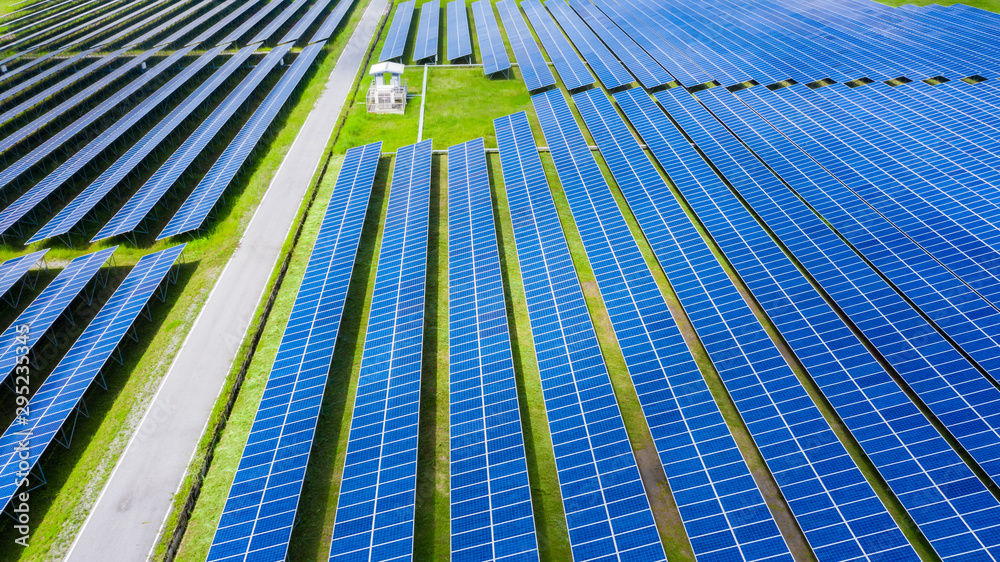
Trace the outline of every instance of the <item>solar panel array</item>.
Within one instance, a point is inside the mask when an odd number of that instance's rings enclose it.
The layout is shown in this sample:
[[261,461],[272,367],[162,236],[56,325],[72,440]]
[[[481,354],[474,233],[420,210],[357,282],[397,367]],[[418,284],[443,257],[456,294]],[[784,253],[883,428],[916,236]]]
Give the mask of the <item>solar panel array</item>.
[[522,16],[515,0],[500,0],[496,5],[512,48],[515,54],[522,77],[529,91],[541,89],[555,84],[555,79],[535,41],[533,36]]
[[572,46],[564,36],[555,22],[548,14],[539,0],[526,0],[520,3],[531,24],[558,72],[566,88],[572,90],[593,84],[595,80],[585,65],[575,53]]
[[447,60],[452,61],[472,55],[473,51],[466,7],[464,0],[452,0],[447,5],[447,28],[448,32],[447,45]]
[[308,45],[296,56],[295,60],[237,134],[157,237],[163,239],[200,228],[226,188],[232,181],[259,142],[317,57],[325,42]]
[[630,90],[615,94],[615,99],[672,180],[790,346],[912,518],[942,558],[962,554],[985,555],[996,546],[994,514],[1000,505],[992,495],[834,311],[741,204],[727,203],[724,208],[709,194],[728,188],[646,94]]
[[575,561],[614,558],[636,560],[667,560],[588,311],[525,114],[520,113],[494,120],[501,164],[531,327],[572,551]]
[[504,44],[491,2],[487,0],[478,0],[471,4],[475,23],[477,37],[483,64],[484,72],[487,76],[509,70],[512,66]]
[[649,427],[696,556],[712,555],[753,560],[791,560],[791,555],[699,369],[622,216],[561,91],[552,90],[531,99],[598,284]]
[[268,379],[208,556],[208,560],[285,559],[294,521],[341,319],[381,150],[381,142],[350,149],[345,156]]
[[635,80],[632,76],[565,0],[547,0],[544,5],[558,22],[562,29],[579,51],[605,88],[614,89],[630,83]]
[[[62,314],[67,311],[71,303],[79,296],[95,277],[100,269],[111,257],[116,248],[109,248],[74,259],[61,271],[0,336],[0,385],[14,374],[20,358],[43,337]],[[21,332],[22,326],[27,326],[29,330],[27,334]]]
[[418,61],[432,58],[436,60],[438,48],[440,12],[440,0],[433,0],[422,5],[420,11],[420,16],[417,34],[414,47],[413,60]]
[[[167,278],[174,263],[183,249],[183,244],[147,255],[140,259],[54,369],[32,396],[27,406],[32,415],[13,421],[0,438],[0,506],[7,506],[19,488],[23,477],[17,474],[28,474],[34,469],[40,457],[57,437],[58,433],[79,405],[84,395],[155,292]],[[30,435],[25,448],[27,457],[17,447]]]
[[345,461],[338,500],[330,552],[330,561],[383,560],[413,557],[413,545],[417,453],[431,177],[432,140],[427,140],[397,149],[369,315]]
[[915,552],[790,368],[701,236],[684,212],[605,95],[597,89],[575,95],[574,100],[645,235],[661,264],[716,368],[814,552],[821,561],[886,556],[915,561]]
[[411,22],[415,6],[415,0],[409,0],[396,6],[394,16],[378,59],[381,62],[401,58],[404,52]]
[[448,148],[449,347],[451,468],[451,556],[453,560],[537,559],[538,554],[514,369],[484,143],[481,138]]

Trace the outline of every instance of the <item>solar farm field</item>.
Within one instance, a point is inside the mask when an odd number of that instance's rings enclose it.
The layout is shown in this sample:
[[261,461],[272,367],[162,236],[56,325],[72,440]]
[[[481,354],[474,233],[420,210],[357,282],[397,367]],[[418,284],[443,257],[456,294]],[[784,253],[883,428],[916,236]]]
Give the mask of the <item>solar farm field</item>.
[[[0,20],[0,310],[1,498],[8,521],[0,524],[0,559],[87,559],[244,560],[1000,561],[1000,268],[1000,17],[996,3],[750,0],[220,0],[43,1],[10,6]],[[194,386],[200,368],[185,339],[226,294],[218,295],[229,267],[250,259],[275,196],[299,210],[269,233],[275,257],[255,268],[271,277],[242,297],[246,326],[220,339],[238,350],[227,371],[204,369],[217,383],[197,411],[161,396],[179,363]],[[404,67],[405,112],[377,113],[368,66]],[[323,144],[320,166],[299,188],[283,180],[304,143]],[[160,464],[171,485],[115,492],[117,471],[142,466],[159,482]],[[346,101],[316,139],[307,136],[333,90]],[[152,502],[127,493],[156,495],[157,513],[140,522],[133,506]],[[159,415],[189,436],[181,458]],[[16,519],[30,507],[30,547]],[[119,529],[102,531],[117,511],[128,514]],[[150,455],[137,466],[133,446]]]

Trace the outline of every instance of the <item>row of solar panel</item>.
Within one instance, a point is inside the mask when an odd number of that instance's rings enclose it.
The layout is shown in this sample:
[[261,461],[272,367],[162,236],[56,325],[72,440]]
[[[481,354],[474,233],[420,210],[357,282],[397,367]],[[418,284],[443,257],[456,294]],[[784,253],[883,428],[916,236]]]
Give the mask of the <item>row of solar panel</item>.
[[[0,474],[4,478],[0,488],[0,509],[6,509],[18,490],[29,485],[29,475],[35,472],[40,457],[54,441],[66,442],[69,436],[62,429],[80,405],[81,401],[153,295],[166,283],[176,279],[176,274],[171,275],[172,268],[185,246],[181,244],[143,257],[136,264],[39,387],[0,438]],[[61,271],[0,336],[0,383],[20,373],[31,350],[99,273],[116,248],[109,248],[73,260]],[[32,254],[0,264],[0,277],[5,280],[22,272],[24,264],[33,265],[40,255]]]
[[[344,1],[327,17],[306,47],[244,126],[216,164],[164,231],[160,238],[196,229],[202,224],[251,151],[308,70],[351,3]],[[126,233],[136,229],[160,199],[283,58],[294,43],[329,4],[321,0],[298,20],[279,45],[268,54],[167,162],[125,205],[98,234],[95,240]],[[245,63],[263,41],[297,10],[291,5],[254,39],[259,40],[232,56],[192,93],[30,239],[28,243],[68,233],[89,213],[139,164],[235,72]],[[206,52],[129,111],[125,116],[103,132],[0,212],[0,234],[19,233],[25,218],[30,218],[38,206],[154,109],[161,106],[171,95],[215,60],[229,44],[224,44]],[[93,109],[0,172],[0,183],[10,184],[159,75],[172,69],[194,48],[193,44],[177,51],[145,72]],[[157,48],[135,58],[5,139],[2,148],[11,147],[86,99],[141,66],[155,54]],[[71,77],[20,105],[26,106],[75,78]],[[92,63],[90,70],[114,61],[120,51]]]

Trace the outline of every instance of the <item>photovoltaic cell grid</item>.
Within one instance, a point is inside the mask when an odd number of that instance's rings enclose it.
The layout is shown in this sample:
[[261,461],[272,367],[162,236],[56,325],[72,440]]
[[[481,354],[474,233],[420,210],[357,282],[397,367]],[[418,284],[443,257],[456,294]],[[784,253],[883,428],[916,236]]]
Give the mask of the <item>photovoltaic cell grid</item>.
[[496,3],[496,7],[499,12],[525,84],[529,92],[555,84],[555,79],[522,16],[515,0],[502,0]]
[[355,0],[340,0],[309,41],[310,44],[320,41],[327,41],[333,34],[337,27],[353,4]]
[[464,0],[453,0],[447,4],[447,28],[448,32],[447,47],[447,56],[450,61],[469,56],[473,53],[466,6]]
[[791,560],[790,553],[706,383],[687,346],[647,265],[560,90],[552,90],[531,99],[607,309],[627,366],[696,556],[713,556],[747,560]]
[[[225,190],[234,178],[314,61],[326,42],[319,42],[306,47],[299,53],[289,69],[285,72],[265,99],[258,107],[164,228],[157,238],[161,239],[198,229],[203,224]],[[294,43],[285,43],[289,46]]]
[[[197,46],[207,41],[214,36],[220,31],[226,28],[235,20],[243,16],[249,9],[257,7],[263,0],[249,0],[222,18],[217,20],[214,24],[189,41],[186,46]],[[267,9],[265,7],[260,9]]]
[[[594,5],[582,0],[570,0],[570,6],[621,61],[636,78],[642,86],[649,89],[664,85],[672,81],[673,77],[661,67],[623,31]],[[556,3],[562,0],[549,0],[550,3]]]
[[[229,57],[216,71],[132,146],[96,179],[29,239],[28,243],[67,234],[89,213],[124,179],[182,123],[252,55],[253,49],[243,49]],[[210,60],[227,47],[219,45],[201,56]]]
[[260,42],[268,41],[282,26],[308,2],[308,0],[295,0],[284,9],[250,40],[246,44],[254,44]]
[[[164,101],[174,92],[214,59],[214,55],[210,57],[201,57],[154,91],[129,111],[120,119],[105,129],[22,195],[14,202],[0,212],[0,235],[5,234],[43,200],[54,192]],[[101,114],[108,112],[119,102],[123,101],[127,95],[135,92],[158,74],[176,64],[194,48],[186,47],[177,51],[155,67],[158,71],[147,70],[143,77],[120,91],[104,106],[84,117],[80,121],[93,122]],[[52,137],[65,141],[70,138],[67,133]],[[79,125],[73,125],[72,129],[84,129]],[[52,149],[59,148],[53,144]]]
[[398,4],[391,24],[386,36],[386,39],[379,57],[380,62],[401,58],[404,52],[406,43],[413,14],[415,7],[415,0],[407,0],[409,1]]
[[278,42],[279,45],[285,43],[298,41],[305,32],[326,8],[332,0],[317,0],[303,16],[297,20],[293,26]]
[[427,255],[432,141],[428,140],[398,149],[396,156],[364,347],[329,559],[338,562],[400,559],[412,557],[413,545],[417,451]]
[[[270,0],[246,20],[239,26],[231,32],[217,44],[220,45],[237,42],[244,35],[266,17],[275,9],[284,3],[282,0]],[[259,41],[249,41],[245,44],[251,45]]]
[[339,173],[266,385],[207,560],[285,559],[331,362],[381,149],[381,142],[348,149]]
[[[4,382],[14,373],[19,357],[25,353],[18,353],[18,347],[31,349],[41,338],[94,277],[105,262],[111,257],[116,248],[110,248],[98,252],[78,257],[71,261],[0,336],[0,383]],[[29,329],[27,334],[18,333],[19,327],[27,325]]]
[[416,61],[432,58],[436,60],[438,47],[440,11],[440,0],[433,0],[422,5],[420,11],[420,16],[413,54],[413,60]]
[[586,60],[590,68],[606,88],[613,89],[633,82],[634,78],[608,49],[573,9],[563,0],[547,0],[545,5]]
[[[290,43],[272,49],[214,110],[150,177],[94,237],[93,242],[135,230],[163,196],[234,114],[290,48]],[[243,49],[252,53],[260,45],[254,44]]]
[[595,89],[573,96],[594,139],[699,336],[806,537],[819,560],[876,559],[890,555],[901,560],[914,560],[918,557],[783,358],[709,248],[694,227],[603,92]]
[[[143,257],[133,268],[55,368],[34,394],[28,404],[31,414],[28,420],[16,419],[0,438],[0,506],[6,507],[19,487],[18,472],[29,472],[20,468],[20,462],[26,462],[33,470],[39,459],[79,404],[83,396],[154,293],[168,275],[172,266],[183,249],[182,244]],[[30,435],[27,458],[23,458],[18,446],[24,441],[26,433]]]
[[544,7],[539,0],[525,0],[520,3],[541,42],[557,70],[567,89],[572,90],[595,83],[594,79],[583,62],[579,58],[552,18],[548,14]]
[[[916,393],[994,480],[1000,482],[1000,423],[1000,392],[984,377],[940,334],[854,253],[803,204],[772,175],[693,98],[685,92],[685,96],[669,95],[659,97],[662,102],[763,219],[819,283]],[[987,354],[987,359],[996,360],[997,347],[986,347],[970,352]],[[735,197],[729,191],[718,190],[716,198]],[[707,127],[713,127],[715,135],[708,134]],[[842,271],[851,271],[849,279]]]
[[987,547],[997,551],[996,525],[1000,504],[922,414],[740,203],[720,207],[704,192],[714,186],[725,186],[715,173],[646,94],[635,89],[614,94],[619,105],[720,247],[841,418],[921,530],[943,559],[960,555],[987,556]]
[[488,76],[492,74],[510,69],[511,65],[491,3],[486,0],[479,0],[472,3],[472,7],[480,53],[483,60],[484,73]]
[[575,560],[666,560],[648,501],[576,273],[524,111],[494,121],[528,311],[571,546]]
[[[0,102],[5,101],[10,98],[39,82],[56,75],[67,68],[72,67],[88,57],[99,49],[95,48],[89,49],[67,58],[45,70],[3,91],[0,95]],[[9,75],[5,74],[1,76],[5,78]]]
[[9,290],[40,260],[48,250],[44,249],[30,254],[9,259],[0,264],[0,297],[6,295]]
[[531,500],[496,235],[484,143],[482,138],[448,148],[449,307],[449,352],[451,448],[451,558],[457,561],[513,559],[538,559]]

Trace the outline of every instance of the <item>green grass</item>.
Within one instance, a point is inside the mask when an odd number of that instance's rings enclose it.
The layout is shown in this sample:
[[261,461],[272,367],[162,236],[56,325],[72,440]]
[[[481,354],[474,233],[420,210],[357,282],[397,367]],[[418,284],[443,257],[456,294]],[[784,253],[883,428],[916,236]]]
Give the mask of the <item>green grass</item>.
[[910,4],[918,6],[925,6],[933,4],[938,4],[946,6],[956,4],[962,4],[994,12],[1000,12],[1000,0],[877,0],[889,6],[900,6],[906,4]]

